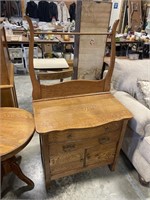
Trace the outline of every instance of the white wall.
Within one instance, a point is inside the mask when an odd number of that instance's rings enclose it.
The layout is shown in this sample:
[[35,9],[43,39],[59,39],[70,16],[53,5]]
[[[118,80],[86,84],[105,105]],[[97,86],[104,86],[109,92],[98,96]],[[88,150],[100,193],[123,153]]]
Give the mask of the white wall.
[[113,24],[115,20],[119,19],[121,12],[123,0],[112,0],[112,9],[110,21],[110,26],[112,27]]

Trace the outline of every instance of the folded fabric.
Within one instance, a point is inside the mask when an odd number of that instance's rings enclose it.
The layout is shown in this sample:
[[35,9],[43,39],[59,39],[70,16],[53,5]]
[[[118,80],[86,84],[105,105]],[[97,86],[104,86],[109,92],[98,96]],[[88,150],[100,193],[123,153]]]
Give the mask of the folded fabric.
[[146,80],[138,80],[137,82],[137,86],[138,86],[140,93],[141,91],[141,95],[143,98],[143,100],[148,108],[150,109],[150,81]]

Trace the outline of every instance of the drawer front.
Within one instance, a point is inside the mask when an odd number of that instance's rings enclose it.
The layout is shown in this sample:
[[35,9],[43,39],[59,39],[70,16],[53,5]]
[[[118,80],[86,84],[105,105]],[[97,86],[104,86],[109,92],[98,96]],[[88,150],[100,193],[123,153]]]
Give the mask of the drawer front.
[[84,154],[83,150],[79,150],[79,151],[72,152],[60,154],[54,156],[50,156],[50,165],[51,175],[53,175],[64,172],[74,169],[82,168],[83,166],[84,158]]
[[56,155],[62,153],[66,153],[76,151],[80,149],[86,149],[94,147],[100,145],[104,145],[110,143],[117,143],[117,142],[119,139],[120,131],[116,131],[114,132],[110,132],[106,134],[99,135],[99,136],[94,138],[88,139],[79,140],[60,143],[50,143],[49,145],[50,155]]
[[110,144],[101,145],[91,148],[87,149],[86,156],[86,166],[95,165],[97,164],[98,166],[107,164],[111,164],[113,162],[116,150],[117,144],[118,143],[108,143]]
[[87,139],[91,138],[96,137],[102,134],[115,131],[117,130],[121,130],[122,125],[122,121],[118,121],[120,122],[114,122],[97,127],[82,129],[71,130],[67,130],[59,132],[50,133],[49,136],[49,142],[58,142],[73,141],[78,140]]

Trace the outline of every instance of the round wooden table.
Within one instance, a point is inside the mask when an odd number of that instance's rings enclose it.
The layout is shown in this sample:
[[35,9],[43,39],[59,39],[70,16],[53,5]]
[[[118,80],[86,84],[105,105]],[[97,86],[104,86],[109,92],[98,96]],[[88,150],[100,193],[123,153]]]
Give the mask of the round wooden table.
[[34,187],[34,182],[24,175],[20,167],[17,163],[18,159],[15,155],[23,149],[30,141],[33,135],[35,129],[34,126],[34,122],[32,114],[24,110],[17,108],[3,107],[5,108],[0,108],[0,146],[1,166],[1,180],[2,182],[4,176],[11,172],[14,172],[18,177],[19,178],[32,188]]

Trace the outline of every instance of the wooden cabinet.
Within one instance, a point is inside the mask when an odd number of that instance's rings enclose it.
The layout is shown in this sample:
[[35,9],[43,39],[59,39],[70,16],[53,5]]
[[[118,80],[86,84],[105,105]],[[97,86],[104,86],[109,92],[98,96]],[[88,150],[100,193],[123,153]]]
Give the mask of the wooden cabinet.
[[[90,135],[87,139],[86,134],[87,130],[83,130],[83,136],[81,132],[81,138],[75,139],[76,140],[68,139],[67,141],[57,142],[52,141],[54,140],[49,140],[49,150],[51,174],[51,176],[59,174],[65,172],[67,170],[68,174],[70,174],[69,171],[73,169],[78,169],[80,168],[81,170],[91,165],[95,165],[96,163],[99,167],[101,164],[111,164],[113,161],[115,154],[115,153],[119,139],[120,133],[121,131],[121,123],[117,122],[120,126],[116,131],[105,133],[101,132],[101,127],[96,128],[97,134],[97,136],[93,136],[92,130],[90,131]],[[75,138],[76,131],[72,132],[72,137]],[[63,132],[59,134],[63,137]],[[65,132],[64,134],[64,140],[65,138]],[[55,170],[52,169],[55,168]]]
[[109,165],[110,169],[114,170],[121,147],[126,126],[128,121],[132,116],[130,112],[110,94],[93,94],[89,95],[81,95],[64,98],[41,100],[33,102],[34,113],[36,129],[40,136],[42,159],[45,175],[46,187],[48,188],[51,180],[70,175],[100,166]]
[[[49,173],[48,183],[48,187],[50,180],[57,179],[64,176],[69,175],[89,169],[105,165],[110,165],[114,166],[110,169],[114,170],[115,164],[115,159],[117,155],[118,149],[118,145],[123,134],[123,125],[126,121],[122,120],[117,122],[112,122],[98,127],[94,127],[89,129],[67,130],[63,131],[57,131],[44,135],[40,135],[41,141],[41,149],[45,155],[42,156],[43,160],[43,164],[47,163],[47,169],[48,169],[45,173]],[[47,180],[47,175],[46,178]]]

